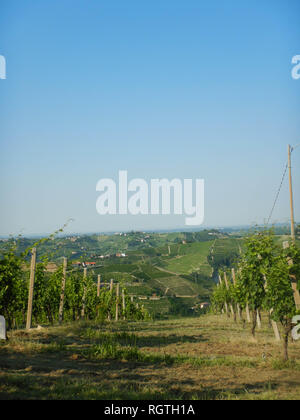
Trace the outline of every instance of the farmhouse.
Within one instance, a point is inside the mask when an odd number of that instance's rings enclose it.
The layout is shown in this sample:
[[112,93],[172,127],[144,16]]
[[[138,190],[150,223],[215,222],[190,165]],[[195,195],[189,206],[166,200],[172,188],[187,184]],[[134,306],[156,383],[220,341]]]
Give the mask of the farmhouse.
[[153,294],[149,299],[153,301],[156,301],[161,299],[161,297],[156,295],[157,294]]
[[46,266],[46,271],[49,272],[54,273],[57,269],[57,265],[55,263],[51,262],[49,262]]

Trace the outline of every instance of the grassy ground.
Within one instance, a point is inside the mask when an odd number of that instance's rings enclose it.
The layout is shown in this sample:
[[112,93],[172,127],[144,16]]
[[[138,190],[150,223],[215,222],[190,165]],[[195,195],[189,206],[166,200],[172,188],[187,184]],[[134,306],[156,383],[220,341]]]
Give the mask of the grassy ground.
[[235,324],[225,316],[206,315],[199,318],[192,318],[144,323],[140,322],[127,323],[123,322],[100,325],[90,322],[80,322],[59,327],[47,327],[29,332],[19,330],[9,333],[9,341],[0,343],[0,399],[300,399],[300,342],[290,344],[290,363],[284,364],[281,360],[281,345],[274,342],[272,331],[268,327],[265,319],[262,330],[258,331],[256,340],[251,339],[248,324],[244,330],[241,324]]

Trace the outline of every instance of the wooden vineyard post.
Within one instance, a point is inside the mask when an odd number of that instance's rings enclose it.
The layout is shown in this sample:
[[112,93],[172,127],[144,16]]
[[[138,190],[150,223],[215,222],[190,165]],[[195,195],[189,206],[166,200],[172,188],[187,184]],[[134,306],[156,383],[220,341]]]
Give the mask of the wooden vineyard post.
[[[101,297],[100,296],[101,284],[101,276],[102,275],[98,274],[97,279],[97,298]],[[98,302],[97,309],[97,315],[99,318],[100,306]]]
[[292,170],[291,163],[291,154],[293,149],[289,144],[288,146],[288,159],[289,179],[289,186],[290,202],[291,222],[291,237],[293,242],[295,243],[295,232],[294,213],[293,198],[292,179],[292,175],[291,168]]
[[86,292],[86,286],[85,281],[87,277],[87,268],[84,268],[83,280],[84,286],[83,298],[82,303],[81,318],[84,319],[85,315],[85,308]]
[[[219,274],[219,282],[218,287],[220,287],[222,283],[221,277]],[[224,309],[222,306],[221,313],[224,314]]]
[[1,315],[0,316],[0,340],[7,340],[6,323],[6,322],[5,318]]
[[[276,321],[275,323],[275,321],[271,319],[271,323],[274,333],[276,341],[280,341],[281,339],[279,329],[277,323]],[[272,313],[272,309],[270,312],[270,316]]]
[[[247,301],[245,309],[247,321],[249,323],[251,323],[251,318],[250,316],[249,305]],[[239,273],[241,273],[241,270],[239,270]]]
[[[224,303],[225,311],[227,315],[228,317],[229,315],[228,310],[228,306],[226,300]],[[219,284],[222,285],[222,279],[220,275],[219,276]]]
[[[296,309],[299,310],[300,308],[300,295],[299,291],[297,287],[297,280],[295,276],[293,275],[290,276],[291,280],[291,286],[293,290],[295,305],[296,305]],[[289,243],[290,242],[286,241],[284,242],[283,243],[283,247],[284,249],[289,248]],[[289,259],[288,262],[289,266],[293,264],[293,260]]]
[[125,292],[123,288],[122,291],[122,306],[123,316],[123,320],[126,320],[126,313],[125,315],[126,307],[125,296]]
[[28,331],[31,327],[32,321],[32,307],[33,301],[34,283],[35,279],[36,263],[36,248],[33,248],[32,251],[31,263],[30,272],[30,278],[29,291],[28,300],[27,317],[26,328]]
[[[281,340],[279,329],[277,323],[278,322],[276,322],[270,318],[271,323],[273,330],[276,342]],[[267,286],[267,280],[265,275],[264,274],[265,285],[264,283],[264,287],[266,290]],[[270,316],[271,316],[273,309],[271,309],[270,312]]]
[[249,308],[248,302],[246,305],[246,312],[247,322],[250,323],[251,321],[250,313]]
[[102,275],[98,274],[97,281],[97,297],[101,296],[100,295],[101,281],[101,276]]
[[134,297],[133,296],[129,297],[131,298],[131,303],[133,303],[134,299]]
[[116,309],[115,320],[118,321],[119,309],[119,292],[120,290],[119,285],[120,287],[119,283],[117,283],[116,288]]
[[[110,292],[113,293],[113,279],[111,279],[110,282]],[[111,320],[111,315],[109,311],[108,316],[108,320]]]
[[64,301],[65,291],[66,278],[67,262],[67,258],[64,257],[63,260],[63,272],[62,276],[61,293],[60,299],[59,314],[59,324],[61,324],[63,320]]
[[261,329],[262,325],[261,324],[261,319],[259,311],[257,309],[257,325],[258,329]]
[[[224,280],[226,285],[227,291],[229,288],[229,286],[227,278],[226,272],[224,272]],[[235,321],[236,319],[235,313],[232,305],[230,302],[230,307],[231,313],[234,319]]]
[[[239,303],[237,303],[237,312],[239,320],[243,319],[242,318],[241,313],[241,309]],[[232,270],[232,277],[234,286],[236,286],[236,280],[235,271],[233,267]]]

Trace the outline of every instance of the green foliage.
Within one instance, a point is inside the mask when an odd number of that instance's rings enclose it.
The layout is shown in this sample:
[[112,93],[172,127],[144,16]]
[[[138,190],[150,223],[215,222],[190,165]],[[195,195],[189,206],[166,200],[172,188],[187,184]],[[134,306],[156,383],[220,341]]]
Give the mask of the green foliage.
[[171,315],[190,316],[194,315],[193,311],[189,305],[176,298],[169,297],[168,299],[170,303],[170,307],[169,312]]
[[[149,313],[142,307],[132,302],[125,288],[124,291],[124,299],[126,306],[124,310],[120,297],[117,297],[115,291],[112,292],[106,289],[101,289],[100,296],[97,296],[97,288],[92,276],[84,276],[79,272],[70,271],[66,277],[64,307],[64,320],[76,320],[80,318],[83,307],[85,319],[114,319],[116,314],[116,305],[118,305],[120,318],[139,320],[150,319]],[[14,326],[25,327],[28,297],[29,279],[29,272],[25,258],[30,249],[20,255],[16,254],[16,245],[10,242],[7,249],[3,250],[0,262],[0,312],[7,320],[8,329]],[[35,324],[48,322],[52,324],[58,321],[58,315],[60,303],[63,274],[63,265],[59,266],[55,272],[50,274],[45,270],[49,259],[43,258],[36,265],[32,313]]]
[[225,303],[234,305],[238,303],[242,310],[248,305],[252,313],[252,334],[255,334],[257,311],[265,309],[270,313],[273,320],[281,323],[284,331],[283,347],[284,361],[288,360],[288,337],[292,328],[292,318],[297,313],[291,281],[292,278],[298,279],[298,287],[299,289],[300,267],[300,250],[295,244],[291,243],[284,250],[281,244],[275,241],[273,230],[260,230],[246,237],[244,247],[244,252],[239,261],[236,285],[230,283],[228,290],[223,283],[214,289],[212,300],[214,311],[220,311]]
[[265,286],[265,279],[274,261],[274,257],[276,254],[276,246],[274,240],[274,236],[272,231],[258,231],[251,235],[245,239],[245,249],[239,264],[239,271],[237,283],[237,294],[239,302],[244,306],[248,303],[250,310],[255,311],[263,307],[266,295]]
[[236,239],[228,238],[223,239],[217,239],[214,244],[211,248],[211,251],[207,258],[208,262],[213,268],[216,272],[222,269],[226,269],[233,266],[236,262],[240,254],[240,241]]
[[281,254],[276,257],[273,264],[268,271],[267,284],[266,302],[268,309],[272,310],[271,316],[273,320],[281,322],[285,327],[289,323],[292,317],[296,314],[296,310],[290,276],[290,267],[287,262],[286,254],[283,250]]
[[224,282],[222,282],[222,283],[214,287],[213,293],[211,299],[212,307],[215,312],[219,312],[224,308],[224,304],[230,302],[231,298],[229,293]]
[[[82,279],[82,275],[78,272],[72,272],[67,275],[66,281],[65,292],[66,301],[65,304],[65,309],[73,321],[74,320],[79,319],[82,306],[83,297],[84,289]],[[66,319],[66,313],[65,316]]]
[[298,282],[297,285],[299,291],[300,289],[300,251],[299,246],[291,242],[289,245],[289,247],[282,251],[287,259],[287,261],[291,260],[293,264],[289,264],[289,271],[290,275],[294,276]]
[[27,297],[26,289],[28,288],[22,270],[22,262],[21,258],[15,255],[15,246],[12,246],[5,251],[2,255],[2,259],[0,261],[0,313],[4,315],[8,323],[8,329],[12,326],[13,321],[15,317],[15,313],[20,312],[25,313],[25,301]]

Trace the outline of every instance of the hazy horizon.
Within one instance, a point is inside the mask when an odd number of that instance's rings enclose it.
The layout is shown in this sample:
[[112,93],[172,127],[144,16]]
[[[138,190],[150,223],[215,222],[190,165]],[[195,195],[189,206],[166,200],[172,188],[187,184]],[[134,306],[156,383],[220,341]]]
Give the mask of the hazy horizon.
[[[256,225],[254,224],[245,224],[243,225],[224,225],[193,227],[186,226],[178,227],[174,227],[158,229],[147,229],[125,230],[112,230],[76,232],[77,231],[67,230],[60,233],[55,237],[71,236],[100,235],[113,235],[117,233],[144,232],[148,233],[181,232],[196,232],[206,230],[246,230],[258,227],[259,229],[267,225],[265,224]],[[39,238],[48,236],[53,234],[55,232],[29,233],[25,236],[21,232],[16,234],[4,235],[0,234],[0,239],[6,239],[10,237],[16,238],[19,235],[24,238]],[[267,228],[278,227],[290,227],[290,223],[276,223],[267,226]],[[295,225],[299,225],[299,222],[295,222]]]

